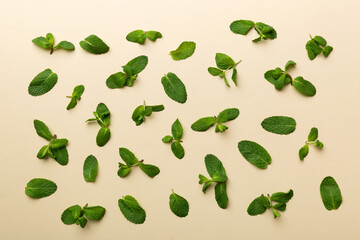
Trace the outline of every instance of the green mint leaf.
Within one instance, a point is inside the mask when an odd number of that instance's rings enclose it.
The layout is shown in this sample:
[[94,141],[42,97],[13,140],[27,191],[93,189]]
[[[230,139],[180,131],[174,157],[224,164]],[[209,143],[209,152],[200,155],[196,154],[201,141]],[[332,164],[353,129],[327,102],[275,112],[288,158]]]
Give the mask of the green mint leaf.
[[31,198],[37,198],[35,199],[47,197],[51,195],[57,191],[57,186],[53,181],[41,178],[34,178],[28,182],[26,187],[25,190],[25,194]]
[[233,59],[227,55],[222,53],[216,53],[215,59],[216,63],[216,64],[219,69],[226,70],[235,66],[235,63]]
[[254,26],[254,22],[249,20],[239,20],[232,22],[230,25],[230,30],[234,33],[236,34],[247,35],[247,34]]
[[183,128],[179,120],[177,118],[176,120],[172,125],[172,129],[171,127],[172,134],[175,140],[180,140],[182,137],[183,132]]
[[83,176],[86,182],[95,182],[98,170],[98,162],[95,156],[91,155],[89,155],[85,160],[83,166]]
[[293,118],[285,116],[273,116],[267,118],[262,121],[261,125],[263,129],[269,132],[282,135],[286,135],[291,133],[295,131],[296,127],[296,122]]
[[283,74],[277,79],[276,80],[274,84],[275,88],[275,89],[280,90],[285,86],[285,82],[286,76],[287,75]]
[[56,73],[52,72],[52,70],[51,69],[47,69],[41,72],[36,76],[34,78],[29,85],[28,89],[28,93],[33,96],[39,96],[43,95],[48,92],[56,85],[58,77]]
[[228,128],[228,127],[224,125],[219,123],[220,124],[217,124],[215,128],[215,132],[223,132],[227,130]]
[[274,205],[273,208],[280,211],[285,211],[286,209],[286,205],[287,207],[286,203],[278,203]]
[[69,110],[73,108],[77,105],[77,101],[75,97],[71,97],[71,99],[66,109]]
[[207,130],[216,123],[216,119],[213,117],[205,117],[198,120],[191,125],[191,129],[195,131],[202,132]]
[[314,96],[316,93],[316,89],[314,85],[310,82],[306,80],[302,77],[299,76],[293,80],[292,85],[302,94],[306,96]]
[[50,146],[46,145],[42,147],[39,151],[37,155],[38,158],[41,159],[46,158],[48,155],[49,147]]
[[217,68],[213,67],[209,67],[208,70],[209,73],[213,76],[217,76],[221,74],[222,72],[223,74],[223,71]]
[[52,149],[52,153],[54,156],[54,158],[59,164],[63,166],[68,164],[68,152],[65,146],[60,148]]
[[64,224],[69,225],[75,224],[77,220],[80,217],[82,208],[78,205],[74,205],[64,210],[61,216],[61,220]]
[[181,217],[185,217],[188,215],[189,209],[189,205],[187,200],[173,191],[169,197],[169,205],[171,210],[176,216]]
[[300,160],[304,160],[304,158],[308,155],[309,149],[309,148],[308,144],[306,144],[301,148],[300,148],[299,152],[299,156]]
[[173,137],[169,135],[166,136],[162,138],[162,142],[167,143],[169,143],[173,141]]
[[122,159],[128,166],[132,166],[138,163],[139,161],[131,151],[126,148],[119,148],[119,154]]
[[181,144],[177,141],[171,144],[171,149],[173,153],[178,159],[182,159],[183,158],[185,153],[184,150],[184,149]]
[[233,68],[232,78],[231,76],[231,78],[236,86],[237,86],[237,72],[236,68]]
[[310,131],[309,135],[308,136],[308,141],[315,141],[318,137],[318,129],[315,127],[313,127]]
[[331,46],[326,46],[323,50],[322,52],[325,57],[328,57],[333,50],[333,47]]
[[262,194],[260,197],[254,199],[250,204],[247,209],[248,214],[251,216],[255,216],[261,214],[262,214],[266,211],[268,207],[266,206],[270,206],[270,204],[269,199]]
[[173,100],[179,103],[185,103],[187,99],[187,92],[185,86],[181,80],[173,73],[170,72],[161,78],[161,82],[163,86],[165,93]]
[[146,34],[146,37],[152,41],[156,41],[158,38],[162,38],[162,34],[160,32],[156,31],[148,31],[144,34]]
[[80,225],[81,228],[85,228],[85,227],[87,223],[87,219],[85,217],[81,217],[77,219],[76,222],[77,225]]
[[264,77],[267,81],[274,85],[275,85],[277,78],[274,78],[274,76],[275,70],[270,70],[266,72],[265,71]]
[[333,177],[329,176],[326,176],[322,181],[320,185],[320,192],[323,203],[326,209],[329,211],[338,209],[342,203],[342,195],[339,187],[337,183]]
[[126,36],[126,40],[130,41],[131,42],[139,43],[140,44],[144,44],[146,37],[146,35],[144,31],[142,30],[135,30],[131,32]]
[[314,145],[319,148],[323,148],[323,143],[318,140],[317,139]]
[[152,178],[156,176],[160,173],[160,169],[157,167],[153,165],[147,164],[145,164],[141,162],[139,164],[140,169],[150,177]]
[[215,198],[217,203],[220,208],[225,209],[227,208],[228,202],[228,198],[226,190],[226,182],[218,182],[215,186]]
[[141,105],[136,108],[135,109],[132,115],[132,119],[136,124],[136,126],[138,126],[142,124],[145,120],[146,115],[147,116],[149,116],[153,113],[151,112],[158,112],[164,110],[164,106],[162,105],[157,105],[149,106]]
[[[133,59],[126,64],[123,68],[126,66],[129,68],[130,68],[131,74],[129,75],[136,75],[140,73],[140,72],[144,70],[148,63],[148,57],[143,55],[142,55]],[[124,70],[125,72],[125,69]]]
[[54,37],[52,33],[47,33],[46,38],[48,42],[52,45],[54,44]]
[[285,71],[288,71],[291,67],[295,67],[296,63],[294,61],[290,60],[286,63],[285,67]]
[[238,148],[243,157],[249,162],[257,167],[261,169],[266,169],[269,164],[271,164],[271,157],[267,151],[260,145],[254,142],[245,140],[244,141],[240,141],[238,144]]
[[126,82],[126,75],[124,73],[120,72],[113,74],[108,77],[106,81],[106,83],[107,87],[111,89],[120,88],[124,86]]
[[287,203],[293,196],[293,191],[291,188],[287,193],[283,192],[281,192],[273,193],[270,197],[271,200],[276,202],[283,203]]
[[52,44],[44,37],[41,36],[41,37],[34,38],[32,41],[33,43],[42,48],[47,49],[51,49]]
[[[165,109],[163,105],[151,105],[153,106],[149,106],[153,112],[159,112],[164,110]],[[146,109],[145,110],[146,112]]]
[[199,184],[205,183],[208,182],[212,182],[212,180],[208,179],[208,178],[201,174],[199,174]]
[[209,182],[205,182],[205,183],[202,189],[203,193],[206,193],[207,188],[214,182],[210,181]]
[[77,105],[77,101],[82,99],[81,98],[81,97],[85,89],[86,88],[82,85],[79,85],[75,87],[72,94],[70,103],[69,104],[67,107],[67,110],[69,110],[73,108]]
[[316,36],[313,38],[311,39],[313,40],[319,45],[325,47],[327,45],[327,41],[322,37],[320,36]]
[[50,131],[48,127],[42,121],[34,119],[34,126],[36,131],[39,136],[44,138],[45,139],[49,141],[53,138],[53,136]]
[[211,177],[213,181],[218,182],[224,182],[228,180],[225,169],[222,164],[222,163],[216,156],[211,154],[207,154],[205,158],[205,163],[207,171]]
[[110,129],[105,127],[101,127],[96,137],[96,142],[99,147],[101,147],[105,145],[109,140],[111,135]]
[[[257,42],[261,41],[262,37],[258,37],[258,38],[252,40],[252,42],[256,43]],[[257,32],[258,32],[258,31],[257,30]]]
[[103,119],[103,116],[106,116],[110,114],[110,112],[106,105],[103,103],[99,103],[97,106],[96,111],[99,116],[99,117]]
[[196,48],[196,43],[194,42],[189,41],[185,41],[181,43],[177,49],[170,52],[170,54],[173,59],[174,60],[179,61],[177,60],[182,60],[186,59],[191,56],[192,56]]
[[277,34],[276,30],[272,27],[268,25],[261,22],[257,22],[255,25],[255,27],[256,31],[260,31],[260,33],[258,32],[262,39],[266,40],[267,39],[275,39],[277,38]]
[[121,199],[118,200],[118,204],[121,211],[125,218],[129,221],[136,224],[140,224],[144,223],[146,218],[146,214],[144,210],[139,204],[136,199],[129,195],[127,195]]
[[217,117],[217,122],[220,123],[224,123],[228,121],[230,121],[236,119],[239,115],[239,110],[236,108],[229,108],[220,112],[218,116]]
[[75,49],[75,46],[70,42],[66,41],[62,41],[58,43],[54,48],[55,49],[62,49],[69,50],[71,51]]
[[102,219],[105,214],[106,210],[106,209],[100,206],[95,206],[89,207],[85,206],[83,209],[85,215],[88,219],[93,220],[98,220]]
[[117,173],[119,177],[123,178],[127,176],[130,172],[131,171],[131,167],[125,165],[121,165],[119,168],[118,172]]
[[278,211],[273,208],[272,211],[275,219],[276,218],[277,218],[281,216],[281,215]]
[[66,139],[54,139],[50,141],[49,145],[52,150],[54,149],[58,149],[59,148],[64,147],[68,144],[68,140]]
[[317,42],[316,42],[312,39],[307,42],[305,47],[307,51],[309,59],[312,60],[316,58],[318,54],[319,55],[322,51],[322,48],[319,46]]
[[91,35],[87,37],[84,40],[79,43],[82,48],[88,52],[94,54],[103,54],[108,52],[109,50],[109,46],[105,43],[100,38],[95,35]]

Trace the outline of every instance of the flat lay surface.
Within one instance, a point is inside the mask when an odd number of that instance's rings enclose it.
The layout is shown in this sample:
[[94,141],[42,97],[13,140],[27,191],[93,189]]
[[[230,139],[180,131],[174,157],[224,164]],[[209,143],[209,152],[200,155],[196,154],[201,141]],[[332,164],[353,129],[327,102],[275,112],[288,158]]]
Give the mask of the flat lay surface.
[[[0,103],[3,114],[1,127],[0,210],[0,234],[2,239],[10,240],[21,239],[51,240],[140,239],[157,240],[228,239],[321,240],[358,239],[360,232],[358,225],[360,194],[358,147],[360,140],[360,88],[358,60],[360,34],[355,25],[359,22],[360,1],[284,1],[195,1],[185,0],[177,2],[161,0],[147,1],[43,1],[39,0],[25,1],[0,1],[1,40],[0,73]],[[229,200],[227,209],[220,209],[215,201],[213,185],[204,194],[198,178],[199,174],[207,175],[204,159],[207,154],[212,154],[221,160],[227,175],[227,192]],[[43,121],[58,138],[68,138],[69,163],[62,167],[53,159],[37,159],[37,152],[47,142],[37,135],[33,123],[34,118]],[[284,66],[289,59],[297,63],[288,73],[293,77],[302,76],[316,87],[316,95],[308,98],[289,85],[278,91],[263,77],[266,71]],[[259,216],[248,216],[247,209],[250,203],[261,194],[288,192],[290,188],[295,193],[280,218],[274,219],[270,210]],[[122,71],[122,66],[139,55],[148,56],[148,64],[131,87],[110,90],[104,82],[111,74]],[[64,209],[77,204],[84,207],[87,203],[92,206],[100,205],[107,209],[102,221],[89,221],[85,229],[74,225],[68,226],[62,223],[60,217]],[[120,147],[130,149],[140,160],[158,166],[161,172],[152,179],[135,167],[125,179],[117,176]],[[225,124],[229,129],[222,133],[215,133],[214,126],[205,132],[195,132],[190,127],[198,118],[214,116],[226,108],[238,108],[241,112],[236,119]],[[251,42],[258,36],[253,29],[245,36],[230,32],[229,25],[239,18],[269,24],[277,30],[277,38],[256,43]],[[220,78],[209,74],[207,68],[215,66],[215,53],[225,53],[237,61],[242,60],[236,67],[238,74],[238,86],[234,85],[229,76],[230,88]],[[244,140],[254,141],[266,149],[273,160],[267,169],[260,169],[246,161],[239,151],[237,143]],[[111,112],[111,138],[104,147],[97,146],[96,137],[99,127],[96,123],[84,123],[90,118],[100,102],[104,102]],[[327,176],[333,176],[341,190],[343,201],[338,210],[327,211],[320,197],[320,183]],[[58,75],[58,81],[51,91],[37,98],[28,94],[28,87],[34,76],[48,68]],[[146,212],[145,224],[137,225],[126,220],[119,209],[118,200],[127,195],[132,195]],[[24,194],[25,185],[33,178],[45,178],[57,183],[57,190],[52,196],[34,200]],[[278,135],[264,130],[260,123],[270,116],[289,116],[296,120],[296,130],[288,135]],[[165,92],[161,80],[168,72],[174,73],[186,85],[187,101],[181,104],[170,99]],[[57,50],[51,55],[31,42],[35,37],[44,36],[51,31],[57,41],[66,40],[75,44],[75,51]],[[310,34],[323,36],[335,50],[326,58],[320,55],[310,62],[305,47]],[[162,138],[171,133],[171,126],[178,118],[184,130],[181,143],[185,150],[185,156],[180,160],[175,157],[169,145],[162,142]],[[80,47],[79,42],[92,34],[98,35],[110,48],[108,53],[100,55],[89,54]],[[139,127],[131,118],[134,109],[145,101],[147,105],[164,105],[164,111],[154,113]],[[163,36],[154,42],[146,40],[144,45],[126,41],[126,34],[138,29],[159,31]],[[173,190],[189,202],[189,215],[180,219],[170,209],[168,200]],[[325,144],[322,150],[310,145],[308,156],[301,162],[297,152],[303,146],[312,127],[318,127],[319,139]],[[196,42],[196,49],[192,56],[184,60],[174,61],[169,53],[185,41]],[[90,154],[98,159],[98,171],[95,182],[85,182],[83,174],[83,163]],[[74,87],[81,84],[86,88],[75,108],[66,111]]]

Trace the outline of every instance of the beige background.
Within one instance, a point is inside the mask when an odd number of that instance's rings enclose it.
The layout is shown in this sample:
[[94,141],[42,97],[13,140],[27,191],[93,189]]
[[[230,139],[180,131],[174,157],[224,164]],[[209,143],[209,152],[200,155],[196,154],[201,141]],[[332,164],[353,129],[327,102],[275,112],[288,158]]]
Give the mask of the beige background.
[[[205,239],[290,239],[295,240],[314,239],[318,240],[359,239],[358,221],[360,196],[359,185],[360,98],[358,26],[360,1],[264,1],[167,1],[94,1],[90,0],[70,1],[18,1],[0,2],[1,55],[0,60],[2,122],[1,126],[0,211],[0,235],[3,240],[24,239],[87,239],[172,239],[176,240]],[[205,174],[204,155],[212,153],[221,158],[229,177],[228,187],[229,205],[227,210],[220,209],[215,202],[213,188],[204,195],[198,182],[198,173]],[[262,77],[265,71],[285,64],[290,58],[299,64],[290,73],[295,77],[300,75],[312,82],[318,91],[315,97],[309,98],[303,96],[290,86],[279,92]],[[43,120],[57,136],[69,138],[69,164],[63,168],[52,159],[38,160],[35,155],[45,141],[36,135],[33,125],[33,119]],[[270,212],[251,218],[246,211],[249,203],[260,194],[289,190],[294,189],[294,196],[280,219],[274,220]],[[109,90],[104,81],[111,74],[121,70],[121,66],[131,59],[142,54],[149,56],[149,63],[132,88]],[[105,217],[99,222],[89,222],[84,230],[77,226],[66,226],[60,220],[61,211],[73,204],[103,205],[107,210]],[[127,147],[139,157],[160,167],[161,173],[152,180],[136,168],[125,180],[118,177],[119,147]],[[228,125],[230,130],[222,134],[215,134],[214,129],[204,133],[192,132],[190,124],[201,117],[213,115],[228,107],[240,108],[240,116]],[[247,36],[234,35],[229,29],[229,24],[236,19],[250,19],[267,23],[275,27],[278,33],[277,40],[252,44],[256,34],[253,30]],[[244,60],[238,65],[239,86],[227,88],[221,80],[208,74],[207,67],[215,65],[214,57],[216,52],[223,52],[238,60]],[[105,102],[111,111],[111,139],[104,148],[97,147],[95,141],[98,126],[84,123],[99,102]],[[240,154],[237,148],[238,141],[246,139],[256,141],[267,149],[274,160],[267,170],[260,170],[249,164]],[[319,183],[327,175],[333,176],[341,188],[344,200],[339,210],[329,212],[323,206],[319,192]],[[146,211],[148,220],[142,225],[132,224],[123,217],[117,205],[117,199],[126,194],[134,195]],[[58,84],[46,95],[34,98],[27,93],[27,87],[33,77],[46,68],[50,68],[59,75]],[[181,105],[167,98],[159,79],[169,71],[176,73],[187,86],[188,101]],[[273,115],[287,115],[296,118],[297,130],[286,137],[265,132],[260,125],[263,119]],[[24,193],[25,184],[34,177],[50,178],[58,184],[58,191],[50,197],[38,200],[29,199]],[[161,138],[170,132],[171,123],[178,117],[185,128],[183,139],[186,155],[181,161],[171,154],[170,146],[162,143]],[[324,36],[335,49],[328,58],[320,57],[313,61],[308,60],[304,46],[309,34]],[[73,42],[77,48],[74,52],[57,51],[52,55],[32,44],[31,40],[52,31],[57,41],[66,40]],[[165,111],[155,114],[138,128],[131,119],[132,110],[144,100],[149,104],[165,104]],[[110,47],[110,52],[100,56],[89,54],[79,47],[78,42],[90,34],[98,34]],[[326,146],[320,151],[311,146],[309,156],[301,163],[297,154],[312,126],[319,127],[319,136]],[[158,30],[164,37],[155,43],[149,41],[143,46],[125,41],[126,34],[135,29]],[[172,188],[190,202],[190,214],[181,220],[169,210],[168,198]],[[176,62],[167,54],[185,40],[196,41],[197,49],[193,56],[184,61]],[[99,159],[99,174],[94,184],[84,182],[82,174],[82,166],[85,159],[91,153]],[[77,84],[84,84],[86,89],[82,99],[76,108],[70,111],[65,110],[69,100],[65,98]]]

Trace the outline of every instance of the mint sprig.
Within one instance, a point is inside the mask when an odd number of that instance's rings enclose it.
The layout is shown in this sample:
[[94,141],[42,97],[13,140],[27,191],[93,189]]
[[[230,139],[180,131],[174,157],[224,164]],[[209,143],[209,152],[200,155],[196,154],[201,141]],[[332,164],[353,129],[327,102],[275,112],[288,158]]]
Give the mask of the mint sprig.
[[111,134],[109,127],[108,127],[110,123],[110,112],[106,105],[103,103],[99,103],[97,106],[96,110],[93,114],[95,118],[91,118],[86,121],[87,122],[92,122],[96,121],[100,126],[101,127],[98,133],[96,138],[96,142],[99,147],[103,146],[109,141]]
[[309,151],[309,145],[312,145],[320,149],[323,148],[324,145],[323,144],[319,139],[318,141],[318,129],[314,127],[310,130],[309,136],[308,134],[308,139],[305,143],[305,145],[301,148],[300,148],[299,152],[299,156],[300,160],[304,160],[307,155],[308,155]]
[[183,133],[183,128],[178,118],[177,120],[173,123],[171,128],[172,136],[168,135],[162,138],[162,142],[167,143],[171,143],[171,149],[173,153],[178,159],[182,159],[183,158],[185,153],[184,150],[183,146],[181,144],[182,141],[181,140]]
[[258,42],[262,40],[272,39],[276,39],[277,38],[277,34],[276,30],[272,27],[268,25],[261,22],[258,22],[254,23],[253,21],[249,20],[236,20],[230,24],[230,30],[234,33],[236,34],[247,35],[249,31],[250,31],[253,27],[258,34],[260,34],[258,38],[251,40],[254,42]]
[[66,97],[71,99],[70,102],[67,107],[67,110],[69,110],[73,108],[77,105],[77,101],[81,100],[81,97],[85,89],[83,85],[79,85],[75,87],[71,96],[68,96]]
[[57,135],[51,133],[48,127],[42,121],[34,119],[34,127],[38,135],[49,141],[49,143],[41,148],[36,156],[40,159],[45,159],[48,157],[53,158],[61,165],[67,165],[68,161],[68,152],[66,148],[67,143],[68,145],[68,140],[64,138],[65,139],[59,139],[58,140]]
[[49,33],[46,36],[46,37],[41,36],[36,38],[32,40],[33,43],[42,48],[46,49],[50,49],[50,54],[51,54],[57,49],[62,49],[69,50],[71,51],[75,49],[75,47],[71,42],[65,41],[63,41],[59,42],[56,46],[54,43],[54,38],[53,34]]
[[323,37],[319,36],[312,37],[310,34],[310,40],[306,43],[305,47],[307,51],[309,59],[312,60],[313,60],[319,55],[322,53],[325,57],[328,57],[331,52],[333,51],[333,47],[328,45],[327,46],[327,42]]
[[131,32],[126,36],[126,40],[136,43],[141,44],[141,45],[145,43],[146,38],[154,42],[159,38],[162,38],[162,34],[160,32],[156,31],[149,31],[139,30],[135,30]]
[[232,74],[231,78],[235,85],[237,86],[237,73],[236,66],[242,61],[235,62],[232,58],[227,55],[223,53],[216,53],[215,60],[218,68],[212,67],[208,67],[208,72],[213,76],[219,76],[219,77],[224,79],[225,84],[229,87],[230,87],[229,83],[226,76],[226,72],[232,70]]
[[132,116],[132,120],[135,122],[136,126],[138,126],[142,124],[145,120],[145,118],[151,116],[153,112],[159,112],[164,110],[164,106],[162,105],[152,105],[150,106],[146,105],[145,101],[144,100],[144,104],[137,107],[135,109],[133,112]]
[[80,226],[81,228],[85,228],[86,224],[87,224],[88,220],[93,220],[98,221],[102,219],[106,212],[106,209],[100,206],[88,206],[88,204],[87,204],[82,208],[78,205],[74,205],[64,210],[64,211],[61,216],[61,220],[64,224],[69,225],[75,224]]

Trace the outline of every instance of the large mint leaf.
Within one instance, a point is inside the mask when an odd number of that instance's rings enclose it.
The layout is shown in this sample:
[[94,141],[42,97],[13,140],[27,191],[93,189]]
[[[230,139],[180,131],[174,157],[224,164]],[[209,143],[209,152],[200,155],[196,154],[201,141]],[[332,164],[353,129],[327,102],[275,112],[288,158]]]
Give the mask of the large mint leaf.
[[335,210],[339,208],[342,202],[342,195],[339,187],[334,178],[330,176],[328,176],[323,179],[320,186],[320,192],[323,203],[326,209],[330,211],[331,210]]
[[138,203],[136,199],[129,195],[127,195],[121,199],[118,200],[118,204],[121,211],[125,218],[129,221],[136,224],[140,224],[144,223],[146,218],[146,214],[144,210]]
[[44,94],[48,92],[54,87],[57,82],[58,78],[57,74],[51,71],[53,70],[49,69],[46,69],[37,75],[31,82],[28,88],[28,93],[33,96],[39,96]]
[[240,141],[238,144],[238,148],[243,157],[249,162],[257,167],[262,169],[266,169],[267,167],[271,162],[271,157],[269,154],[263,147],[256,143],[251,141],[243,140],[245,141]]
[[286,135],[291,133],[295,131],[296,126],[296,122],[293,118],[285,116],[274,116],[266,118],[262,121],[261,125],[266,131],[277,134]]
[[33,198],[42,198],[47,197],[51,195],[57,191],[57,186],[53,181],[41,178],[34,178],[28,182],[26,187],[25,190],[25,194],[30,197]]
[[90,53],[97,54],[103,54],[108,52],[109,50],[109,46],[101,39],[97,36],[95,35],[91,35],[87,37],[82,41],[80,42],[80,46],[85,50]]
[[196,48],[196,43],[194,42],[189,41],[185,41],[181,43],[177,49],[170,52],[170,54],[174,60],[178,61],[179,60],[183,60],[193,55],[194,52]]
[[180,217],[185,217],[188,215],[189,209],[189,205],[187,200],[173,191],[169,198],[169,203],[171,211],[177,216]]
[[165,93],[173,100],[180,103],[185,103],[187,99],[187,92],[185,86],[181,80],[173,73],[169,72],[169,73],[162,77],[161,80]]

